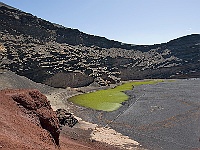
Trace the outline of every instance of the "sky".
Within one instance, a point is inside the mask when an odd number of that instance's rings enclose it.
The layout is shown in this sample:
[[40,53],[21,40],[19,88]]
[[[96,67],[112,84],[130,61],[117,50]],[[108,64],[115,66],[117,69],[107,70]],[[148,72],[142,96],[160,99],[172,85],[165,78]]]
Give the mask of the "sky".
[[77,29],[85,33],[105,37],[109,39],[131,44],[149,44],[160,44],[182,36],[193,34],[200,34],[200,0],[0,0],[2,2],[26,12],[30,13],[38,17],[54,23],[60,24],[66,27]]

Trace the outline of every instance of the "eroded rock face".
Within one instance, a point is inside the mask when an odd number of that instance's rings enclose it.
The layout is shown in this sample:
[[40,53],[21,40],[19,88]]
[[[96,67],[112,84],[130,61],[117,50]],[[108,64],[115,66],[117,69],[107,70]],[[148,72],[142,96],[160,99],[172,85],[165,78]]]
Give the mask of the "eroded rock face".
[[[43,145],[47,144],[48,145],[54,145],[54,147],[59,145],[59,122],[54,111],[52,109],[49,102],[46,97],[37,90],[4,90],[0,91],[0,101],[1,105],[0,112],[3,108],[7,112],[7,108],[11,110],[11,112],[7,113],[7,117],[8,118],[13,120],[5,121],[4,123],[4,119],[0,119],[1,128],[6,128],[7,132],[2,131],[0,134],[2,134],[5,136],[10,136],[10,135],[5,135],[8,133],[13,131],[8,131],[12,128],[14,129],[14,133],[12,134],[18,134],[22,136],[28,138],[26,139],[22,138],[22,142],[24,140],[28,140],[29,144],[33,142]],[[13,121],[14,120],[14,123],[10,124],[12,126],[4,126],[4,124],[7,124]],[[10,137],[10,141],[11,143],[13,137],[12,136]],[[20,138],[16,138],[20,141],[21,143]],[[42,140],[43,141],[38,141],[38,139]]]
[[60,88],[73,87],[77,87],[86,86],[90,84],[94,81],[93,77],[91,77],[85,74],[81,73],[58,73],[53,76],[47,79],[46,80],[44,83],[51,86]]

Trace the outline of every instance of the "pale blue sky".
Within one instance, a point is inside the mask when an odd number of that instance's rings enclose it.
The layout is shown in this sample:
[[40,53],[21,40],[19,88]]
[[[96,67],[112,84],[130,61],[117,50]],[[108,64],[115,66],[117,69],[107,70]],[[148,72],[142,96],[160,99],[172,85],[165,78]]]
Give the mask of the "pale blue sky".
[[101,36],[126,43],[135,44],[154,44],[166,42],[175,38],[194,33],[200,33],[200,0],[2,0],[0,1],[49,21],[60,24],[66,27],[74,28],[86,33]]

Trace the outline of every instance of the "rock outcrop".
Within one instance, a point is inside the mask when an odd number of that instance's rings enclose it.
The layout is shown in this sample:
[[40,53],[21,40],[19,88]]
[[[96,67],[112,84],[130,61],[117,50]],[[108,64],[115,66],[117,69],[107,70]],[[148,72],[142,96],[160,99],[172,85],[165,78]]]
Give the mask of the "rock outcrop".
[[76,87],[88,85],[95,81],[100,85],[106,85],[119,82],[121,80],[139,79],[150,78],[176,78],[199,77],[200,73],[200,61],[199,57],[200,53],[200,35],[196,34],[185,36],[165,43],[153,45],[138,45],[124,44],[101,37],[89,35],[74,29],[66,28],[62,26],[54,24],[36,17],[32,15],[13,8],[1,3],[0,6],[1,21],[0,28],[0,68],[10,70],[20,75],[23,75],[36,82],[44,83],[54,87],[61,87],[66,88],[67,86]]
[[59,122],[54,111],[52,109],[50,105],[49,101],[47,101],[46,97],[37,90],[2,90],[0,93],[0,115],[1,113],[0,121],[0,144],[2,148],[13,149],[49,149],[57,149],[59,144]]
[[72,114],[68,112],[64,109],[57,109],[56,112],[57,117],[59,120],[59,124],[60,122],[61,127],[67,125],[70,127],[73,127],[77,122],[78,124],[78,121]]

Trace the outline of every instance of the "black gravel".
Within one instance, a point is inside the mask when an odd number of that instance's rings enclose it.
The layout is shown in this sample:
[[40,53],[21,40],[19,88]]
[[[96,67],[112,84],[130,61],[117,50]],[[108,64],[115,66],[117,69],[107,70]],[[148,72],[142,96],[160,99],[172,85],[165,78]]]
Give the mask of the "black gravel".
[[132,90],[125,92],[130,96],[129,100],[125,102],[121,108],[115,111],[111,112],[96,111],[91,109],[85,108],[80,107],[79,111],[76,111],[75,114],[80,117],[87,121],[91,122],[96,123],[103,126],[110,127],[123,134],[128,136],[133,139],[139,142],[145,148],[152,150],[195,150],[200,149],[200,78],[198,79],[186,79],[174,80],[173,82],[167,81],[152,85],[144,85],[136,87]]
[[135,88],[131,91],[126,92],[131,96],[130,100],[133,104],[121,115],[112,123],[108,125],[126,135],[134,139],[139,142],[146,148],[154,150],[188,150],[200,148],[200,79],[189,79],[187,80],[177,80],[173,82],[163,82],[158,84],[152,85],[143,85]]

